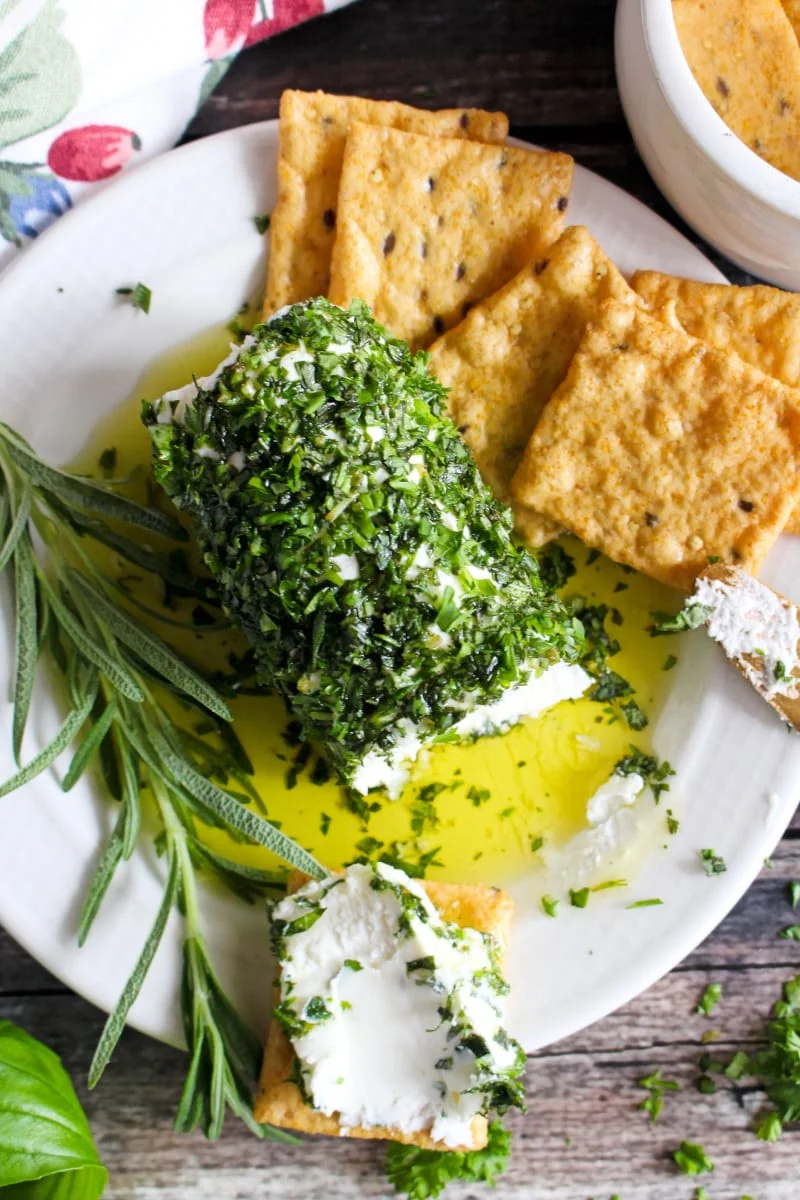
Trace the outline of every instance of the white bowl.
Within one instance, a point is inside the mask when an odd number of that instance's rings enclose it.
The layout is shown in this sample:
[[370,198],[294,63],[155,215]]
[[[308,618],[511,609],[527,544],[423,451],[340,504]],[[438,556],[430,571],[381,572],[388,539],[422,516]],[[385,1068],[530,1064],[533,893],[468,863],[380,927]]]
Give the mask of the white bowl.
[[615,47],[617,78],[624,111],[639,152],[660,189],[687,222],[712,245],[745,270],[784,288],[800,291],[800,184],[761,159],[724,124],[693,77],[681,47],[674,22],[671,0],[617,0]]

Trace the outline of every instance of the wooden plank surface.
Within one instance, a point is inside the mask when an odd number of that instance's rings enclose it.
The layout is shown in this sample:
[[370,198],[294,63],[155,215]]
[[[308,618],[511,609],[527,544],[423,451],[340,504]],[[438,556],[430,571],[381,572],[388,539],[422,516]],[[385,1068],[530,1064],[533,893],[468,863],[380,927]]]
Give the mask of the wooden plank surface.
[[[748,1126],[762,1099],[746,1089],[725,1085],[715,1097],[700,1096],[695,1085],[703,1030],[718,1027],[720,1055],[751,1044],[783,981],[800,971],[800,946],[776,937],[792,917],[786,898],[787,881],[800,877],[800,823],[796,820],[767,869],[722,926],[681,966],[635,1001],[587,1030],[530,1058],[528,1074],[529,1113],[511,1121],[515,1136],[512,1168],[493,1194],[480,1188],[452,1188],[452,1200],[477,1200],[481,1194],[507,1200],[691,1200],[695,1182],[677,1173],[669,1155],[684,1138],[701,1142],[717,1166],[706,1182],[712,1200],[798,1200],[800,1193],[800,1135],[789,1133],[777,1147],[758,1143]],[[630,141],[615,88],[613,64],[613,0],[362,0],[352,7],[244,53],[186,133],[193,138],[276,115],[279,93],[287,85],[392,97],[431,107],[465,104],[504,108],[517,135],[571,153],[684,228],[652,184]],[[99,1012],[66,990],[0,931],[0,1015],[18,1022],[60,1052],[79,1088],[112,1179],[107,1196],[118,1199],[179,1200],[190,1196],[209,1200],[389,1197],[381,1166],[385,1150],[371,1144],[309,1140],[299,1150],[257,1142],[231,1124],[217,1144],[172,1134],[171,1123],[185,1068],[183,1055],[128,1030],[99,1089],[90,1095],[82,1084],[103,1019]],[[667,1095],[661,1120],[654,1126],[637,1107],[643,1097],[636,1080],[656,1067],[681,1083],[681,1091]],[[724,1000],[710,1022],[693,1013],[699,996],[710,980],[724,984]],[[713,255],[731,279],[743,276]]]

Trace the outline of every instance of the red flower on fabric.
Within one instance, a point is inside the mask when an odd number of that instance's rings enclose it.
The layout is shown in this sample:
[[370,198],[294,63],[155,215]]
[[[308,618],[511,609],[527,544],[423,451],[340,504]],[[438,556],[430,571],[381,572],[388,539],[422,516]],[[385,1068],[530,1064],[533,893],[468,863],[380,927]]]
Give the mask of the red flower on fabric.
[[203,16],[206,57],[212,60],[229,56],[238,52],[244,46],[254,16],[255,0],[206,0]]
[[311,18],[324,14],[325,9],[323,0],[274,0],[273,17],[255,22],[250,29],[244,44],[247,47],[283,31]]
[[83,182],[91,182],[103,180],[117,173],[141,146],[140,137],[131,130],[122,127],[106,125],[88,125],[63,132],[51,145],[48,152],[47,163],[53,173],[65,179]]

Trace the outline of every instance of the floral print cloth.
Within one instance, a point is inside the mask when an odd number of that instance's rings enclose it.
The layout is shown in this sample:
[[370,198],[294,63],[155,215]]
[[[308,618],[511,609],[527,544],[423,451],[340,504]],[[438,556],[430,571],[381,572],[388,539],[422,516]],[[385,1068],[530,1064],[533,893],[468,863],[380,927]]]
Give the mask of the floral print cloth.
[[87,192],[120,172],[172,146],[241,49],[350,2],[346,0],[0,0],[0,265]]

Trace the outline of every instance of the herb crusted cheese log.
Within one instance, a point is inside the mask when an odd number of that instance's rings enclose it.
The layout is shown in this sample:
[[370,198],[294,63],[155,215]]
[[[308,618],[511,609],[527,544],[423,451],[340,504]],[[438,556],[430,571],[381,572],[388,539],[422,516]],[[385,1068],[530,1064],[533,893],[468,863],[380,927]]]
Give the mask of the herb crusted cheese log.
[[258,327],[213,377],[144,405],[143,418],[152,436],[155,476],[178,507],[188,511],[224,607],[252,641],[261,679],[281,693],[306,738],[325,746],[342,780],[361,794],[381,785],[397,794],[421,745],[443,736],[472,736],[502,727],[584,691],[589,679],[576,663],[583,644],[582,626],[542,582],[535,559],[511,542],[511,512],[493,498],[455,428],[443,414],[444,389],[427,371],[427,358],[387,335],[358,301],[347,312],[319,298],[296,306]]

